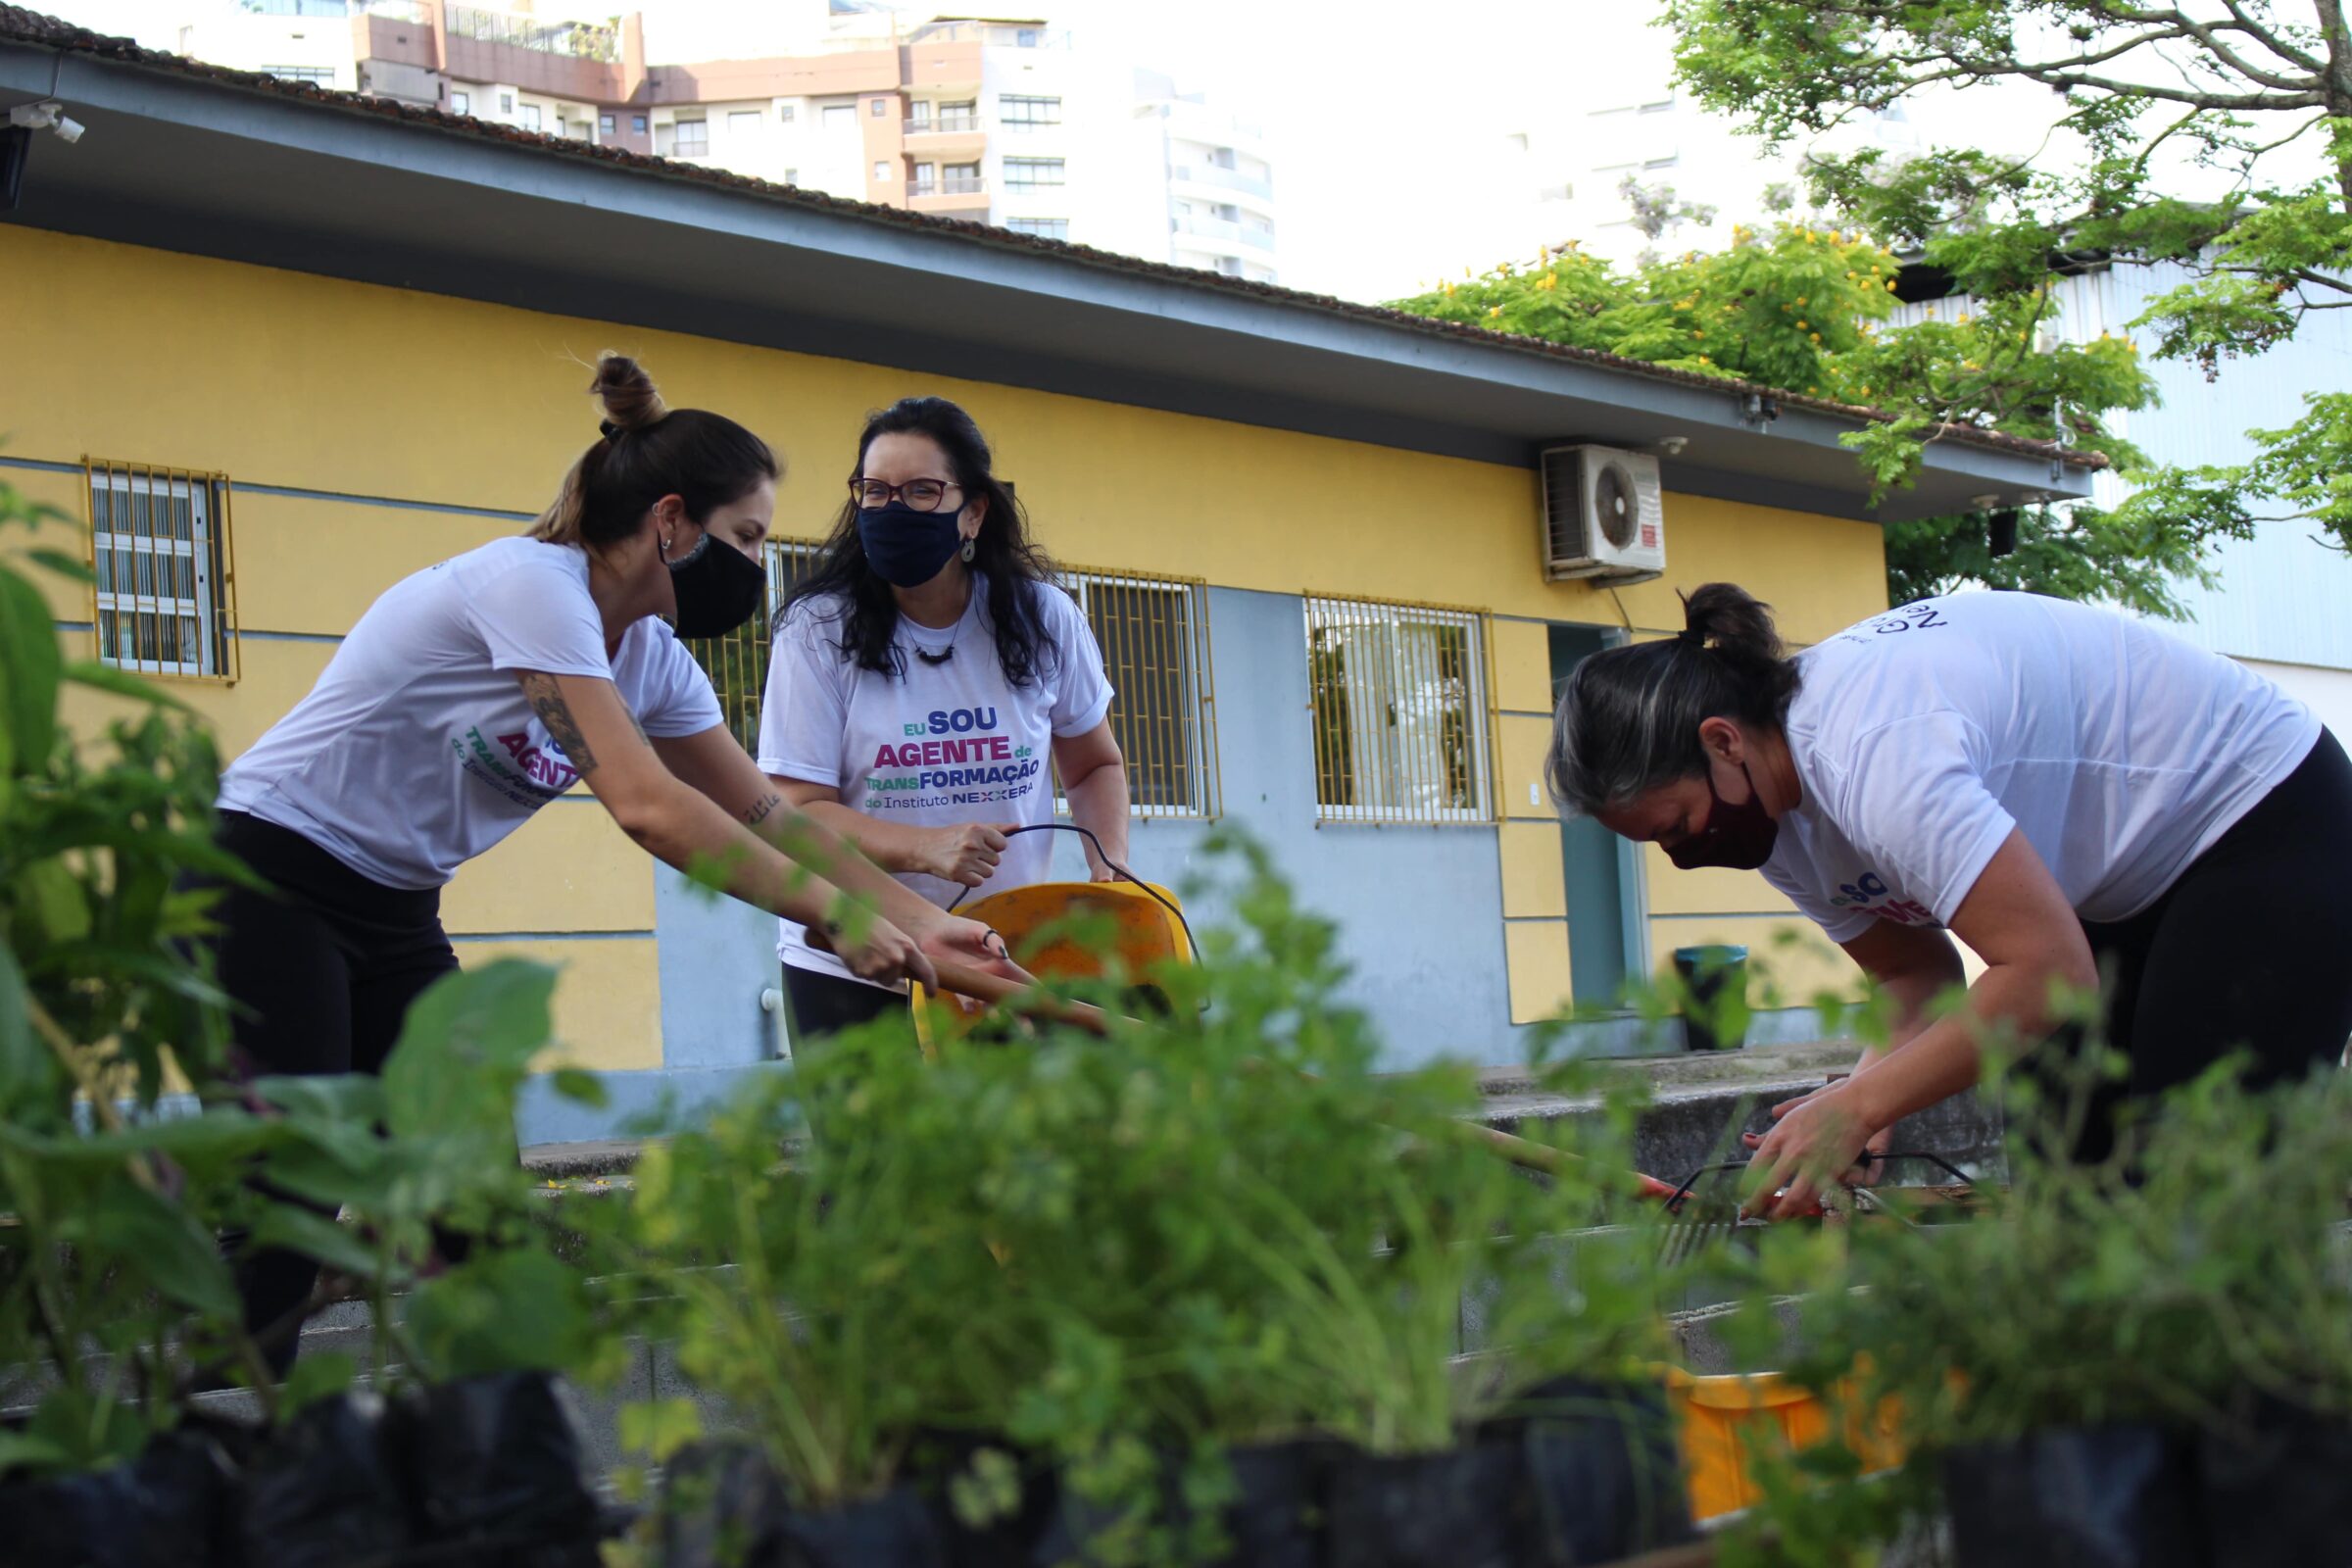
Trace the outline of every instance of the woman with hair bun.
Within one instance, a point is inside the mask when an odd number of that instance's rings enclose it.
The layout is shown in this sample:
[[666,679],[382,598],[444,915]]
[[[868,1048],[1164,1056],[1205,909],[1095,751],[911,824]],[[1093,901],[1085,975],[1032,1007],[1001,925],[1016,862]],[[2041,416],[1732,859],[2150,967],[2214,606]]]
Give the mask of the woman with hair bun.
[[[983,926],[944,915],[785,802],[727,730],[709,679],[677,640],[729,632],[764,607],[763,549],[780,466],[765,443],[736,422],[705,410],[668,410],[634,360],[605,354],[590,389],[604,410],[601,428],[528,535],[500,539],[416,573],[385,591],[352,627],[309,695],[225,771],[220,797],[221,841],[274,890],[230,889],[215,907],[219,981],[235,1004],[233,1041],[253,1070],[282,1074],[378,1071],[416,995],[459,965],[438,917],[439,891],[452,875],[580,781],[642,849],[672,866],[719,865],[732,896],[814,929],[853,974],[880,983],[936,979],[928,955],[992,965],[1003,948]],[[317,1265],[292,1254],[262,1252],[244,1272],[249,1323],[258,1330],[276,1323],[307,1297]]]
[[[1891,994],[1898,1015],[1889,1043],[1835,1087],[1774,1108],[1779,1124],[1756,1144],[1762,1209],[1778,1216],[1803,1208],[1903,1117],[1976,1083],[1986,1030],[2040,1042],[2058,1027],[2053,987],[2105,988],[2106,1040],[2129,1059],[2129,1081],[2099,1094],[2071,1154],[2088,1161],[2112,1152],[2119,1106],[2189,1079],[2235,1049],[2252,1052],[2251,1082],[2280,1082],[2340,1058],[2351,1031],[2352,761],[2308,708],[2242,666],[2122,614],[2027,594],[1984,592],[1930,599],[1869,618],[1789,659],[1765,607],[1736,585],[1715,583],[1690,595],[1679,636],[1592,656],[1570,676],[1558,705],[1547,769],[1555,800],[1630,840],[1658,843],[1677,866],[1758,869]],[[1960,1015],[1937,1018],[1928,1004],[1964,979],[1955,935],[1985,962]]]

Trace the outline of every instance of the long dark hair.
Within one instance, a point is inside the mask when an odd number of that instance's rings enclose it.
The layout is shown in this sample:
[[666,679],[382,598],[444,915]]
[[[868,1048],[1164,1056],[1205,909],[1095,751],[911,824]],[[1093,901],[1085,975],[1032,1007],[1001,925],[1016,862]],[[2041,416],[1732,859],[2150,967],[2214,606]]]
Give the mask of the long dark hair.
[[[1051,649],[1038,595],[1054,577],[1054,564],[1029,538],[1026,515],[1012,491],[994,474],[991,448],[968,413],[945,398],[909,397],[867,416],[849,479],[862,476],[865,454],[876,437],[893,433],[919,434],[932,440],[945,455],[966,504],[985,498],[986,510],[968,569],[987,584],[987,612],[999,662],[1008,684],[1025,687],[1043,673],[1042,661]],[[858,531],[858,508],[853,499],[845,505],[809,574],[798,583],[776,614],[777,627],[800,602],[838,601],[841,651],[860,667],[898,677],[906,673],[894,642],[900,612],[889,584],[868,567]]]
[[1679,637],[1608,650],[1586,659],[1573,672],[1559,701],[1545,773],[1555,802],[1584,815],[1620,807],[1654,788],[1704,773],[1707,763],[1697,727],[1708,717],[1724,716],[1753,727],[1782,729],[1801,679],[1796,664],[1788,659],[1768,607],[1735,584],[1711,582],[1685,599],[1686,629]]
[[776,480],[781,470],[768,445],[735,421],[705,410],[667,410],[649,374],[632,358],[609,351],[600,356],[590,390],[604,411],[604,434],[572,465],[558,496],[530,530],[530,537],[552,543],[606,546],[629,536],[662,496],[679,494],[689,519],[703,525],[716,509],[747,496],[762,478]]

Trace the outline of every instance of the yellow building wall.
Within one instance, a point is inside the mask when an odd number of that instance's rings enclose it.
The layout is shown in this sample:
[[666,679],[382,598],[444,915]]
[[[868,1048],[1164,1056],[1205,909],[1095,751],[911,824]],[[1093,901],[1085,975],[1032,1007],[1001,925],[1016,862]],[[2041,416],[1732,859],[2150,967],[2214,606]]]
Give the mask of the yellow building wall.
[[[0,364],[44,367],[35,397],[21,389],[0,418],[0,458],[76,464],[85,456],[227,474],[243,672],[234,686],[173,681],[234,755],[300,698],[358,613],[394,579],[521,525],[465,511],[535,514],[596,430],[586,365],[605,347],[640,356],[674,405],[719,409],[770,439],[789,467],[778,497],[778,535],[813,539],[828,531],[864,413],[916,390],[957,399],[989,433],[1047,548],[1061,558],[1264,591],[1360,595],[1476,607],[1490,612],[1496,773],[1514,1016],[1541,1017],[1567,996],[1568,949],[1556,823],[1541,782],[1550,702],[1545,621],[1618,625],[1651,636],[1680,627],[1674,587],[1730,577],[1772,601],[1789,637],[1810,642],[1886,604],[1881,533],[1866,523],[1679,494],[1668,497],[1673,571],[1665,581],[1617,590],[1544,582],[1536,554],[1537,481],[1533,471],[17,228],[0,228],[0,274],[41,285],[0,291]],[[452,929],[474,933],[652,932],[651,866],[588,806],[565,801],[459,878],[448,898]],[[587,1060],[639,1062],[659,1032],[656,969],[600,946],[574,968],[596,971],[599,1007],[564,1009]],[[1650,879],[1653,947],[1667,953],[1710,914],[1746,919],[1786,911],[1749,887]],[[9,468],[10,483],[83,516],[79,475]],[[57,595],[61,619],[88,620],[86,589]]]

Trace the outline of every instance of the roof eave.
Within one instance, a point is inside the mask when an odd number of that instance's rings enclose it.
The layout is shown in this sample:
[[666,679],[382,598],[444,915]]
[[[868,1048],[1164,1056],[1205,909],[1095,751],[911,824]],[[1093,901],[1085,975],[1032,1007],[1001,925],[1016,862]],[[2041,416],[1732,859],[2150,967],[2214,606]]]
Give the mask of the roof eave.
[[[1204,274],[594,151],[339,96],[290,91],[171,65],[0,40],[0,101],[58,95],[91,127],[81,144],[37,147],[20,220],[69,231],[405,287],[1486,461],[1524,465],[1544,446],[1578,439],[1644,447],[1680,435],[1687,444],[1666,466],[1672,488],[1881,521],[1957,510],[1981,495],[2007,501],[2087,494],[2089,471],[2044,447],[1973,433],[1932,444],[1916,485],[1870,507],[1868,483],[1838,438],[1864,426],[1861,415],[1777,394],[1778,417],[1753,418],[1746,388]],[[667,283],[691,257],[692,285]]]

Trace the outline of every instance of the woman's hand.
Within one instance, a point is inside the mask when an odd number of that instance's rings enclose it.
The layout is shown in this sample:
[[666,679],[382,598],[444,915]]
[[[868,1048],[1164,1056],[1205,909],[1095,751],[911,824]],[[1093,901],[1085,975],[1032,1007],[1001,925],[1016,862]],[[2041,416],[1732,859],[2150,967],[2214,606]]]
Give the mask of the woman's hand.
[[1741,1210],[1746,1214],[1777,1220],[1812,1210],[1823,1188],[1844,1179],[1874,1136],[1883,1131],[1866,1124],[1848,1091],[1848,1081],[1772,1107],[1778,1125],[1760,1139],[1748,1134],[1746,1140],[1755,1149],[1749,1170],[1764,1173]]
[[1009,831],[1018,824],[1004,823],[970,823],[928,830],[920,869],[932,875],[966,887],[979,887],[993,875],[1007,845]]
[[973,968],[1018,984],[1031,984],[1034,978],[1011,961],[1004,937],[986,924],[941,912],[929,921],[916,925],[916,941],[925,954],[939,960]]
[[809,928],[810,944],[829,946],[854,975],[872,984],[894,987],[902,982],[914,982],[936,990],[937,976],[931,961],[916,941],[888,921],[876,917],[866,922],[860,940],[850,941],[840,921],[827,921],[822,929]]

